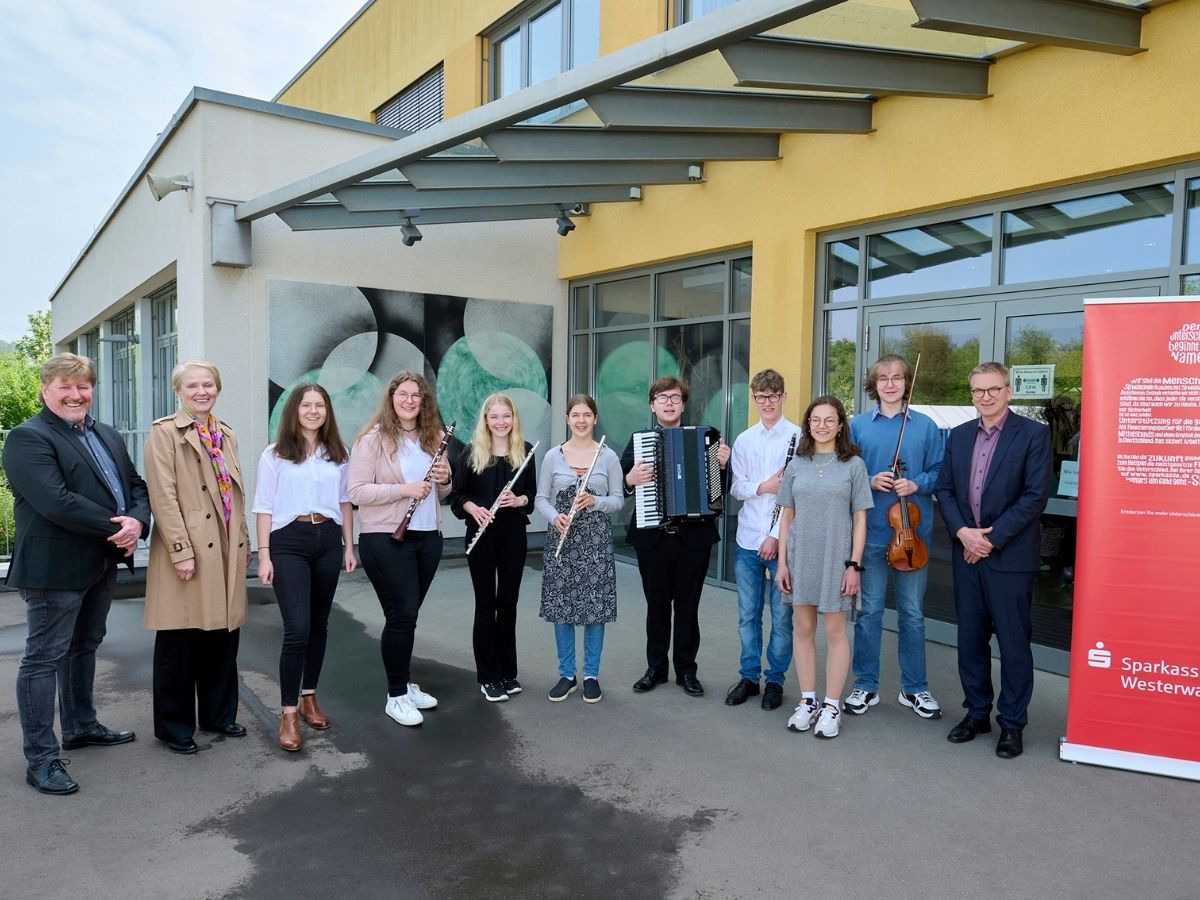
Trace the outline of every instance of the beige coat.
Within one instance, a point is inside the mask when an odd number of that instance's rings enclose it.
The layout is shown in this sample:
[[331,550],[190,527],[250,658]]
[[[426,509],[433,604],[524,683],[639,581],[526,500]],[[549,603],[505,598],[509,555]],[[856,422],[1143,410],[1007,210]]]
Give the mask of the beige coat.
[[[249,543],[245,514],[244,482],[238,458],[236,437],[224,422],[220,424],[225,436],[224,460],[233,484],[231,523],[227,534],[215,472],[189,414],[182,412],[154,421],[145,448],[145,470],[154,520],[146,585],[145,628],[152,630],[197,629],[210,631],[238,629],[246,619],[246,568]],[[195,576],[186,582],[179,579],[173,564],[195,558]]]

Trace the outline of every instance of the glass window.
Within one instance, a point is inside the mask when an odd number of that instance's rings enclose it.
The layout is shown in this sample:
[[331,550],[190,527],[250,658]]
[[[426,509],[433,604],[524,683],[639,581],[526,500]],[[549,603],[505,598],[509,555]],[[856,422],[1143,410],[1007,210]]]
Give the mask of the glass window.
[[594,379],[594,395],[601,413],[597,432],[608,435],[608,443],[618,455],[623,451],[633,431],[648,428],[650,419],[648,392],[650,381],[650,332],[644,328],[631,331],[598,333],[596,337],[596,361]]
[[1040,205],[1004,214],[1003,237],[1003,283],[1015,283],[1165,267],[1169,265],[1173,198],[1173,185],[1162,184]]
[[[1054,393],[1074,400],[1079,397],[1082,383],[1083,315],[1081,311],[1008,317],[1006,325],[1005,362],[1008,366],[1054,364]],[[1045,406],[1046,400],[1027,401],[1039,406]],[[1014,396],[1013,404],[1022,402]]]
[[575,331],[591,328],[591,308],[590,304],[591,294],[590,286],[576,287],[573,292],[573,316],[571,326]]
[[656,329],[657,347],[655,377],[674,376],[688,383],[690,392],[683,419],[685,425],[712,424],[720,428],[726,420],[725,409],[723,350],[724,324],[720,322],[679,325]]
[[601,327],[644,323],[649,321],[651,304],[652,285],[651,276],[642,276],[596,285],[596,326]]
[[732,307],[731,311],[735,313],[751,313],[752,259],[746,258],[733,261]]
[[1184,277],[1182,281],[1182,295],[1187,296],[1196,296],[1200,295],[1200,275],[1190,275]]
[[590,387],[589,380],[590,372],[589,339],[587,334],[574,336],[573,381],[572,393],[590,393]]
[[152,374],[152,415],[156,418],[173,413],[178,405],[171,383],[172,372],[178,361],[177,308],[177,292],[174,284],[151,297],[153,341]]
[[860,263],[859,240],[856,238],[828,244],[826,252],[826,301],[832,302],[855,301],[858,297],[859,267]]
[[958,320],[917,322],[910,324],[882,326],[879,331],[880,338],[879,355],[898,354],[909,360],[916,360],[919,352],[921,361],[914,403],[930,405],[971,406],[967,384],[969,371],[980,363],[980,319],[970,318]]
[[[728,427],[723,433],[727,443],[732,446],[734,439],[749,426],[749,393],[750,319],[736,319],[730,321],[730,395]],[[732,581],[735,566],[737,519],[741,504],[730,492],[724,498],[724,538],[722,542],[725,574]],[[736,269],[737,264],[749,260],[739,260],[734,263]]]
[[494,54],[495,88],[495,97],[503,97],[515,92],[523,87],[522,66],[522,36],[519,30],[496,42]]
[[687,22],[721,8],[731,5],[737,0],[682,0],[680,11],[680,22]]
[[718,316],[724,312],[727,269],[723,262],[710,265],[664,273],[657,276],[658,288],[658,302],[657,319],[668,320]]
[[599,55],[599,0],[574,0],[572,6],[570,67],[575,68],[597,59]]
[[[138,426],[136,358],[137,345],[130,340],[116,340],[109,343],[111,364],[109,381],[112,392],[112,427],[122,431],[136,430]],[[135,320],[134,311],[132,307],[110,320],[110,335],[115,338],[132,338],[135,333]]]
[[1184,259],[1184,263],[1195,263],[1200,262],[1200,178],[1187,181]]
[[874,298],[958,290],[989,285],[991,278],[992,237],[992,216],[986,215],[965,220],[907,228],[871,236],[868,240],[868,268],[869,296]]
[[837,397],[843,402],[848,414],[853,414],[856,406],[855,378],[856,374],[857,326],[857,310],[851,309],[830,310],[826,315],[825,378],[825,392]]
[[531,21],[529,29],[530,42],[529,65],[529,84],[536,84],[562,72],[563,68],[562,13],[561,5],[556,5],[549,10]]
[[[501,31],[491,35],[493,97],[501,97],[542,81],[597,58],[599,54],[599,0],[559,0],[559,2],[532,4],[518,21],[508,20]],[[544,121],[549,114],[543,113],[530,121]],[[578,108],[579,104],[569,105],[563,110]]]

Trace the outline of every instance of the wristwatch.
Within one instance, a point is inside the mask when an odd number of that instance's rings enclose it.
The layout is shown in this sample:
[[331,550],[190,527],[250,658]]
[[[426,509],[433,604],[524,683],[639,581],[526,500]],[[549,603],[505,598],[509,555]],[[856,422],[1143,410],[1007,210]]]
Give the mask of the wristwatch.
[[861,573],[865,568],[859,563],[853,560],[845,560],[845,568],[852,568]]

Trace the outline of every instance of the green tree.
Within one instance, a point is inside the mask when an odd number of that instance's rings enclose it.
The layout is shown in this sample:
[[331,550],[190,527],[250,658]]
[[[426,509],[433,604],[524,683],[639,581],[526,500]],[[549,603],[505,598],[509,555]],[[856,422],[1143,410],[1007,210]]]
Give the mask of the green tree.
[[21,422],[37,413],[41,406],[40,397],[40,366],[35,364],[16,351],[0,355],[0,429],[11,429]]
[[51,313],[48,309],[37,313],[31,314],[27,317],[30,329],[29,333],[17,340],[14,350],[39,368],[53,353]]
[[838,397],[843,403],[849,416],[855,412],[855,367],[856,345],[852,340],[845,338],[829,341],[826,355],[827,365],[826,384],[828,394]]

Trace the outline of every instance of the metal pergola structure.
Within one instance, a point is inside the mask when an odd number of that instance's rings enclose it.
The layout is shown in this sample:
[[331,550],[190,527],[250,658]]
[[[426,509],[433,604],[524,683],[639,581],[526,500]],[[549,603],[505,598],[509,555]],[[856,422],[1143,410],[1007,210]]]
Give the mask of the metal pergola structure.
[[[591,204],[640,201],[643,186],[705,181],[704,164],[713,160],[778,160],[780,135],[793,132],[862,134],[872,131],[872,105],[878,97],[894,95],[977,100],[990,96],[988,78],[993,56],[971,57],[801,39],[769,33],[841,4],[845,0],[744,0],[400,139],[391,144],[235,206],[230,227],[276,214],[294,230],[404,226],[410,236],[418,225],[566,217],[587,214]],[[1022,44],[1045,44],[1124,55],[1140,52],[1141,21],[1152,3],[1135,5],[1101,0],[910,0],[916,17],[913,27],[991,38]],[[645,76],[662,73],[716,51],[732,73],[732,88],[648,87],[634,83]],[[521,125],[566,104],[587,105],[598,125]]]

